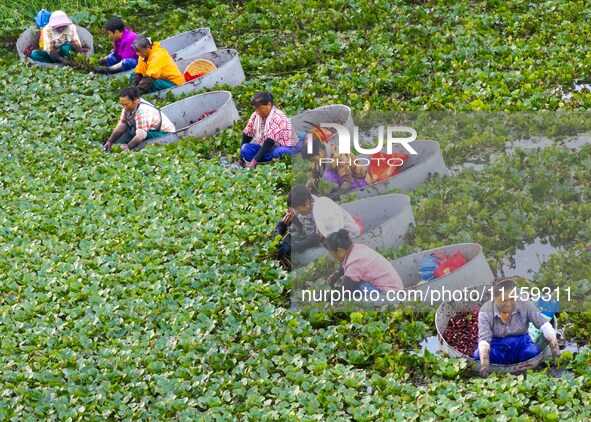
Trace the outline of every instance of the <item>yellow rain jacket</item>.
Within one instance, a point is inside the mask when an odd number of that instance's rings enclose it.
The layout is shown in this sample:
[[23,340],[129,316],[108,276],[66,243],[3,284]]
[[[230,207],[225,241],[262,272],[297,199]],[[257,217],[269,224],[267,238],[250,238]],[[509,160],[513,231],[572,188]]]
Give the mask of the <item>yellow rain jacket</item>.
[[134,72],[155,79],[164,79],[169,80],[177,85],[185,83],[185,80],[178,67],[165,49],[161,47],[159,42],[153,42],[152,49],[147,61],[141,57],[139,58],[137,67],[135,68]]

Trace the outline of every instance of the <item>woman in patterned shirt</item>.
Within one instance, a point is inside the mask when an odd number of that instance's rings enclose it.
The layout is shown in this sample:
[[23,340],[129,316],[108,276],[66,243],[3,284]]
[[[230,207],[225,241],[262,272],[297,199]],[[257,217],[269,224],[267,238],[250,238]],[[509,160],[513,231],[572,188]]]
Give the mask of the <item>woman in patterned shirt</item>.
[[124,143],[123,150],[129,150],[133,149],[144,140],[151,139],[167,135],[175,131],[175,126],[156,106],[140,98],[139,90],[135,87],[131,86],[121,90],[119,94],[120,103],[123,109],[118,124],[107,141],[104,145],[104,150],[109,152],[113,143]]
[[54,63],[69,64],[70,55],[72,51],[79,53],[83,52],[80,40],[75,26],[67,15],[62,11],[56,11],[51,14],[49,21],[42,31],[43,50],[35,50],[31,53],[30,58],[36,61],[48,63]]
[[284,113],[275,107],[271,93],[267,92],[259,92],[253,97],[252,104],[255,110],[251,116],[243,132],[242,144],[240,153],[241,159],[249,163],[248,168],[252,169],[260,162],[266,162],[271,161],[275,158],[280,158],[284,155],[291,155],[299,153],[301,146],[295,133],[292,129],[291,122]]

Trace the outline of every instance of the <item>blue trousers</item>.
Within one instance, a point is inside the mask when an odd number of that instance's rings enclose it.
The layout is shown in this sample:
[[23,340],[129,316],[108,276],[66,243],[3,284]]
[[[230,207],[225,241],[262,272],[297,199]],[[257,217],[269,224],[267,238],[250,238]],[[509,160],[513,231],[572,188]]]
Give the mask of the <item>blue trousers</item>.
[[369,282],[365,281],[354,282],[349,278],[345,276],[343,279],[343,289],[351,291],[358,291],[363,292],[364,288],[369,292],[376,291],[381,293],[381,290]]
[[107,66],[109,67],[114,65],[120,62],[122,63],[122,68],[121,72],[124,72],[133,69],[137,66],[138,62],[138,60],[137,59],[129,58],[121,60],[121,58],[113,53],[110,53],[107,57]]
[[368,292],[370,292],[374,291],[381,292],[381,290],[372,284],[368,282],[364,281],[362,281],[357,283],[356,284],[355,290],[363,292],[365,288]]
[[[492,338],[490,348],[490,363],[500,365],[510,365],[526,361],[536,356],[540,353],[539,349],[532,341],[528,332],[522,335],[502,337],[503,338]],[[479,350],[477,348],[473,356],[475,360],[480,360]]]
[[[266,162],[271,161],[276,158],[279,159],[283,156],[288,155],[294,155],[298,154],[301,150],[302,146],[302,142],[300,140],[297,145],[292,147],[290,146],[277,146],[273,148],[267,153],[263,157],[262,162]],[[255,156],[262,146],[257,143],[251,142],[252,143],[244,144],[241,148],[241,157],[246,161],[250,162]]]

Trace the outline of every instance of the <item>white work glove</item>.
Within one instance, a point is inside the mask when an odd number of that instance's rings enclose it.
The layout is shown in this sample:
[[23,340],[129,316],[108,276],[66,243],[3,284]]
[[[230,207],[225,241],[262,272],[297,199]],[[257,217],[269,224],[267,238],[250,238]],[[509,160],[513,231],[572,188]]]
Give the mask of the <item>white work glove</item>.
[[540,329],[542,332],[550,347],[552,354],[553,361],[559,358],[561,354],[556,334],[556,332],[550,322],[547,322],[541,326]]
[[480,359],[481,368],[479,372],[482,378],[487,378],[491,372],[490,361],[490,344],[485,341],[480,341],[478,345],[479,349]]

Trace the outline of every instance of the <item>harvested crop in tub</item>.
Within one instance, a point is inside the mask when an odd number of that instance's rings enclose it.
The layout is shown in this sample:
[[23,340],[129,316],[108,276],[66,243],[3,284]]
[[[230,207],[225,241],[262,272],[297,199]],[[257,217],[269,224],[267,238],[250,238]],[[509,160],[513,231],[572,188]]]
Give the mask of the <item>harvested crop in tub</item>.
[[449,345],[461,353],[471,357],[476,349],[478,340],[478,317],[480,306],[476,305],[468,311],[459,313],[450,319],[449,323],[442,336]]

